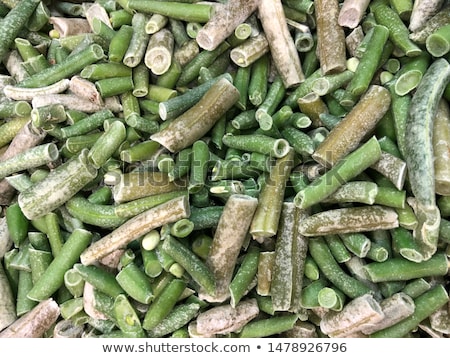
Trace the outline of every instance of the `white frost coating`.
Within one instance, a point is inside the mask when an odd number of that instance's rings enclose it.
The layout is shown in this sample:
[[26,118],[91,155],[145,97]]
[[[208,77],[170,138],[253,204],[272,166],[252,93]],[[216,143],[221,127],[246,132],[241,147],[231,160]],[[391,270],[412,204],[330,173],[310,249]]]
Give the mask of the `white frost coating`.
[[411,32],[415,32],[421,29],[431,17],[433,17],[441,8],[444,2],[443,0],[415,0],[413,6],[412,12],[411,12],[409,25],[408,27]]
[[337,233],[347,233],[369,231],[381,229],[391,229],[399,226],[398,216],[395,210],[390,208],[377,205],[371,206],[334,209],[317,213],[304,219],[299,225],[299,230],[302,235],[307,236],[316,236]]
[[174,222],[181,219],[189,217],[190,214],[188,200],[186,196],[182,196],[171,200],[141,213],[126,222],[113,231],[91,245],[81,254],[80,258],[82,264],[87,265],[92,264],[114,251],[118,249],[123,248],[132,241],[146,234],[152,230],[168,223]]
[[69,18],[57,16],[53,16],[49,18],[49,23],[53,25],[53,27],[59,34],[61,38],[67,37],[73,35],[83,34],[91,32],[91,28],[88,21],[82,18]]
[[402,190],[406,177],[407,173],[407,169],[406,162],[398,158],[391,154],[386,152],[382,152],[380,160],[370,167],[374,169],[389,179],[395,186],[398,190]]
[[211,51],[218,47],[226,38],[232,34],[236,27],[249,17],[256,9],[261,0],[229,0],[220,10],[216,9],[210,19],[199,31],[196,37],[196,40],[200,47],[204,48],[206,50]]
[[21,317],[1,332],[0,333],[0,338],[42,338],[45,332],[52,327],[60,315],[60,311],[58,303],[51,298],[49,298],[41,302],[30,311]]
[[345,0],[342,4],[339,12],[338,21],[338,25],[346,27],[353,29],[357,27],[365,14],[368,6],[371,0]]
[[320,323],[320,327],[323,333],[332,337],[339,337],[343,338],[358,332],[365,326],[374,324],[380,321],[384,318],[384,314],[379,303],[375,300],[373,296],[369,294],[366,294],[354,299],[345,306],[342,311],[338,312],[334,311],[330,311],[324,315]]
[[234,194],[227,201],[217,227],[206,263],[216,279],[216,292],[214,297],[208,297],[205,293],[200,297],[212,302],[222,302],[230,296],[229,287],[235,267],[238,256],[247,234],[252,219],[258,203],[257,199],[246,195]]
[[241,328],[259,314],[259,308],[256,299],[249,299],[239,303],[235,308],[228,304],[227,305],[217,306],[210,309],[199,314],[196,321],[196,330],[198,334],[209,336],[216,334],[224,334],[238,331]]
[[385,328],[389,327],[406,318],[410,316],[414,313],[415,307],[413,299],[409,296],[404,293],[400,292],[387,298],[380,302],[380,305],[384,315],[383,319],[373,324],[368,324],[361,330],[364,334],[368,335]]
[[1,219],[0,217],[0,259],[4,258],[5,253],[10,250],[13,244],[12,240],[10,236],[6,220],[6,217],[2,217]]
[[69,88],[70,80],[68,79],[63,79],[49,86],[34,88],[24,88],[11,85],[6,85],[3,89],[4,95],[9,98],[15,100],[20,100],[31,101],[35,97],[39,95],[46,95],[62,93]]

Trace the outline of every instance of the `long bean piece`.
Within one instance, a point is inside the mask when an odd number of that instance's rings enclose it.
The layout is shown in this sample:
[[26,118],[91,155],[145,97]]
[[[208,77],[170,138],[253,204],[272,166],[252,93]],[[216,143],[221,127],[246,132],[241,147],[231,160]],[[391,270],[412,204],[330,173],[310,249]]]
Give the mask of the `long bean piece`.
[[446,60],[438,59],[429,67],[415,93],[412,100],[406,124],[408,135],[405,142],[405,158],[408,168],[408,174],[411,185],[411,189],[415,197],[415,212],[418,219],[418,225],[415,231],[415,236],[420,246],[424,261],[428,259],[436,252],[440,218],[440,214],[435,201],[435,189],[432,142],[433,120],[437,110],[439,101],[447,84],[450,80],[450,66]]

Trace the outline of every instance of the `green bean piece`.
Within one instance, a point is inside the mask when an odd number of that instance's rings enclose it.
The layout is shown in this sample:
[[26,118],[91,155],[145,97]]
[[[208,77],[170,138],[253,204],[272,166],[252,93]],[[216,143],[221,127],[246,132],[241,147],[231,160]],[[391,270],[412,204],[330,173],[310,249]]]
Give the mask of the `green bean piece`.
[[178,238],[182,238],[186,237],[190,234],[191,234],[194,228],[194,223],[190,220],[185,218],[185,219],[178,220],[178,221],[172,224],[170,229],[171,235]]
[[194,224],[194,230],[200,230],[208,228],[212,228],[216,227],[222,214],[224,208],[221,206],[210,206],[201,208],[193,206],[191,209],[191,214],[189,218]]
[[342,241],[348,250],[358,257],[362,258],[366,256],[371,246],[371,242],[369,238],[365,235],[361,233],[347,233],[343,234],[339,234]]
[[39,1],[33,0],[28,0],[22,2],[9,11],[7,15],[3,19],[1,25],[1,32],[0,43],[1,43],[0,57],[3,61],[10,48],[13,44],[15,39],[19,34],[22,29],[24,29],[29,19],[39,4]]
[[426,261],[414,262],[404,258],[391,258],[381,263],[375,262],[365,265],[364,268],[372,282],[380,282],[394,280],[407,280],[419,278],[436,275],[445,275],[448,270],[447,263],[447,259],[443,253],[438,252]]
[[367,204],[374,204],[378,193],[378,187],[375,183],[367,181],[351,181],[346,183],[329,196],[322,201],[328,203],[338,203],[355,202]]
[[147,331],[149,337],[157,338],[166,336],[172,333],[172,338],[175,338],[175,335],[178,335],[178,331],[187,325],[190,321],[196,317],[200,309],[200,305],[197,303],[185,303],[176,305],[172,311],[157,325],[153,328]]
[[230,53],[230,57],[233,62],[239,67],[246,68],[251,68],[251,65],[257,62],[260,58],[265,56],[269,51],[269,45],[266,37],[262,32],[256,36],[250,37],[241,43],[231,49]]
[[282,100],[286,91],[280,76],[276,76],[276,77],[269,87],[266,95],[263,102],[259,105],[257,109],[255,114],[256,118],[260,125],[261,129],[266,130],[271,129],[273,121],[271,117]]
[[438,107],[434,121],[433,130],[433,150],[435,158],[434,166],[435,174],[435,192],[440,195],[446,195],[450,194],[447,172],[449,169],[448,162],[445,151],[448,150],[446,143],[447,143],[445,138],[450,135],[447,124],[450,117],[450,111],[447,102],[442,99],[439,102]]
[[370,292],[370,288],[362,282],[349,275],[341,268],[332,255],[326,243],[322,237],[318,237],[309,240],[309,251],[312,257],[319,267],[320,271],[325,275],[325,277],[350,298],[355,298]]
[[198,284],[207,292],[213,293],[215,286],[212,274],[203,261],[198,258],[190,249],[182,244],[176,239],[170,236],[163,241],[162,250],[173,258],[173,260],[181,265],[197,284]]
[[287,314],[285,315],[272,317],[253,321],[244,326],[237,336],[240,338],[244,338],[265,337],[275,335],[287,331],[293,327],[298,318],[296,314]]
[[255,246],[250,246],[242,262],[232,280],[229,287],[230,295],[231,296],[230,301],[231,306],[234,307],[239,303],[249,289],[251,284],[255,280],[257,272],[260,249]]
[[[183,197],[175,198],[160,204],[137,215],[126,222],[91,245],[88,249],[84,251],[80,258],[82,263],[86,265],[92,264],[99,258],[103,257],[117,249],[146,234],[152,230],[167,223],[176,221],[189,216],[189,209],[187,203],[187,199],[184,195]],[[152,220],[148,220],[151,216]]]
[[137,301],[145,304],[149,304],[153,300],[154,296],[152,290],[149,277],[133,262],[124,267],[117,273],[116,278],[118,283],[127,294]]
[[76,298],[82,298],[85,284],[85,282],[81,275],[73,268],[67,270],[64,275],[64,284],[65,286],[75,299]]
[[49,67],[25,79],[17,84],[20,87],[38,87],[50,85],[79,72],[88,65],[98,61],[104,57],[104,50],[97,44],[92,44],[78,53],[71,56],[62,62]]
[[143,268],[145,273],[148,277],[153,278],[157,277],[162,273],[163,269],[163,268],[159,260],[157,255],[156,250],[145,250],[145,249],[141,251],[141,254],[143,262]]
[[37,250],[31,247],[29,249],[29,255],[30,265],[32,276],[31,275],[33,284],[36,283],[45,270],[46,270],[53,259],[53,255],[49,251]]
[[163,28],[155,33],[151,36],[144,57],[144,62],[147,67],[156,75],[161,75],[168,71],[172,61],[173,50],[174,46],[174,39],[172,33],[167,29]]
[[137,12],[133,14],[132,22],[132,26],[133,32],[127,49],[123,57],[122,62],[127,66],[133,68],[139,65],[144,58],[146,49],[149,41],[150,35],[145,32],[145,26],[148,20],[148,16],[143,13]]
[[196,193],[200,191],[205,185],[207,177],[208,164],[210,157],[209,149],[208,144],[201,140],[193,142],[192,149],[192,158],[190,171],[190,175],[188,187],[188,191],[191,193]]
[[[165,128],[154,134],[150,138],[160,143],[172,152],[176,152],[188,147],[210,130],[217,121],[221,118],[223,114],[235,104],[239,98],[239,91],[227,80],[223,78],[218,81],[206,92],[198,103],[179,116]],[[189,127],[189,131],[185,130]]]
[[409,282],[402,287],[402,292],[414,299],[426,292],[429,291],[432,286],[431,285],[426,279],[422,278],[417,278],[419,279],[414,279]]
[[115,320],[120,330],[128,337],[138,338],[142,338],[147,337],[142,327],[137,313],[134,308],[125,294],[119,294],[114,301],[113,309]]
[[288,141],[284,139],[279,139],[273,138],[263,134],[241,135],[235,135],[228,133],[222,139],[223,143],[228,147],[237,149],[257,152],[259,153],[273,156],[275,158],[281,158],[287,155],[290,148]]
[[206,23],[210,18],[213,12],[213,7],[208,4],[186,4],[180,3],[172,4],[171,1],[151,1],[131,0],[127,2],[130,9],[141,11],[145,13],[156,13],[178,20],[189,22],[193,22]]
[[255,106],[259,106],[264,100],[267,94],[268,88],[268,82],[267,82],[269,70],[269,55],[263,55],[254,62],[251,67],[251,73],[248,88],[248,97],[250,102]]
[[31,290],[33,286],[32,274],[29,271],[19,270],[19,276],[17,292],[16,305],[16,312],[17,316],[21,316],[31,311],[37,305],[36,301],[29,298],[28,294]]
[[87,134],[93,130],[98,128],[103,124],[106,119],[114,118],[113,112],[108,109],[102,110],[87,116],[81,119],[72,125],[61,128],[61,131],[64,138],[66,138],[80,135]]
[[386,338],[384,337],[399,338],[404,337],[418,326],[421,321],[430,316],[434,312],[448,302],[448,294],[443,286],[439,284],[437,285],[421,295],[414,300],[415,309],[412,315],[393,325],[371,334],[370,337],[377,338]]
[[[413,98],[406,124],[406,129],[409,133],[405,141],[405,160],[407,164],[409,179],[416,201],[414,209],[418,220],[418,226],[415,232],[415,236],[421,247],[421,251],[425,260],[431,257],[436,250],[440,215],[435,200],[434,168],[432,154],[432,130],[431,119],[435,116],[440,98],[450,78],[450,67],[447,61],[440,58],[430,65],[417,89]],[[422,148],[429,148],[425,152]],[[420,162],[420,168],[416,165]]]
[[11,324],[17,319],[16,310],[16,304],[14,295],[4,268],[2,263],[0,266],[0,279],[1,295],[1,299],[2,305],[0,311],[0,329],[2,330]]
[[305,219],[300,225],[300,230],[303,235],[308,236],[312,236],[369,231],[384,229],[391,229],[399,226],[397,214],[394,209],[378,205],[368,205],[366,206],[331,209],[326,211],[322,211],[312,215]]
[[89,151],[88,158],[93,164],[96,168],[100,168],[111,158],[114,153],[119,147],[121,143],[125,140],[126,134],[126,130],[124,124],[120,121],[114,121],[108,125],[105,131],[96,141]]
[[64,241],[62,234],[58,216],[55,212],[48,212],[44,217],[46,228],[46,232],[50,246],[52,254],[56,257],[60,252],[63,247]]
[[14,244],[18,247],[24,242],[27,237],[29,225],[29,220],[25,216],[20,208],[19,204],[15,203],[7,207],[5,215],[6,219],[6,226],[8,230],[11,239]]
[[441,27],[435,31],[427,37],[425,42],[427,50],[432,56],[436,57],[440,57],[445,55],[450,49],[449,38],[449,34],[450,26],[446,25]]
[[208,90],[212,87],[212,85],[222,78],[225,78],[232,82],[232,77],[227,74],[222,75],[207,81],[204,83],[194,88],[188,90],[184,93],[178,96],[162,101],[159,105],[159,110],[158,112],[162,120],[170,120],[175,118],[190,108],[203,97]]
[[346,90],[351,92],[353,96],[358,96],[364,93],[368,89],[377,69],[380,65],[382,51],[388,39],[389,31],[387,27],[381,25],[377,25],[373,27],[368,44],[368,50],[364,52],[356,70],[346,89]]
[[[381,151],[378,142],[374,136],[368,141],[341,160],[327,172],[305,188],[297,193],[294,199],[294,203],[299,207],[305,209],[321,201],[330,195],[341,186],[362,172],[368,167],[376,162],[381,157]],[[360,164],[362,168],[358,168]]]
[[76,195],[66,202],[65,206],[69,213],[83,222],[87,224],[105,228],[114,228],[125,222],[124,218],[118,216],[115,211],[115,207],[107,204],[98,204],[90,202],[89,200],[80,195]]
[[[362,139],[367,130],[369,131],[375,127],[382,117],[389,110],[390,98],[389,91],[384,87],[373,85],[369,89],[357,104],[331,131],[329,136],[322,142],[313,155],[313,159],[325,166],[332,166],[341,158],[357,147]],[[344,141],[342,134],[346,133]],[[355,128],[359,128],[356,132]]]
[[412,58],[408,58],[401,63],[401,67],[399,71],[396,76],[395,83],[394,87],[396,94],[402,96],[410,92],[417,87],[424,74],[430,63],[430,55],[425,52],[418,56]]
[[130,25],[124,24],[118,29],[115,34],[111,39],[109,45],[108,58],[111,62],[116,63],[121,63],[123,60],[132,38],[133,33],[133,29],[130,22]]
[[204,50],[200,52],[190,61],[183,67],[182,72],[179,77],[177,82],[177,86],[186,86],[198,77],[200,69],[203,67],[208,67],[222,54],[229,49],[230,45],[225,41],[219,45],[215,50],[209,51]]
[[302,291],[300,299],[300,303],[301,307],[308,309],[317,308],[321,306],[318,300],[318,295],[321,290],[328,287],[329,283],[326,279],[321,278],[311,282],[304,287]]
[[103,98],[110,97],[118,95],[125,93],[134,89],[134,85],[133,81],[132,76],[128,76],[124,77],[114,77],[102,79],[95,82],[95,85],[100,94]]
[[120,159],[124,162],[130,163],[148,160],[154,155],[159,148],[160,144],[153,140],[146,140],[136,143],[131,146],[120,151]]
[[330,235],[325,235],[324,238],[333,256],[338,263],[344,263],[350,260],[351,258],[351,253],[343,242],[342,238],[338,235],[336,234],[332,234]]
[[173,279],[161,292],[154,300],[150,305],[146,313],[143,321],[142,326],[145,330],[149,330],[153,329],[165,319],[170,313],[186,287],[186,283],[180,279]]
[[399,254],[403,257],[411,261],[416,262],[420,262],[423,260],[423,256],[420,253],[419,247],[415,241],[412,232],[402,227],[391,229],[392,245],[393,250]]
[[389,39],[409,57],[419,56],[422,51],[414,42],[409,39],[409,32],[407,26],[402,21],[399,15],[389,6],[381,1],[377,1],[370,5],[371,9],[375,16],[376,21],[381,25],[386,26],[389,30]]
[[240,93],[240,97],[236,105],[243,111],[247,110],[248,100],[248,91],[251,75],[251,66],[249,67],[238,67],[233,83]]
[[116,280],[114,274],[108,271],[105,267],[92,265],[84,265],[77,262],[73,267],[82,277],[85,281],[91,285],[97,290],[113,298],[125,292]]
[[317,50],[319,54],[320,64],[322,71],[325,75],[337,72],[342,72],[345,68],[345,37],[343,29],[338,23],[339,10],[338,3],[334,1],[330,2],[321,1],[314,3],[314,9],[316,14],[318,45]]
[[23,118],[17,118],[13,121],[9,121],[4,123],[0,126],[0,133],[1,137],[0,142],[0,147],[2,147],[10,143],[23,126],[27,124],[29,120],[30,119],[25,117]]
[[[87,159],[87,150],[81,152],[78,156],[67,162],[59,166],[54,170],[43,180],[36,183],[24,191],[20,192],[18,201],[24,215],[29,219],[33,219],[44,215],[58,207],[69,199],[96,176],[97,170],[91,166]],[[50,193],[58,193],[58,195],[50,195]]]
[[274,65],[278,73],[282,80],[284,88],[292,88],[297,86],[305,80],[305,77],[302,68],[299,54],[295,46],[294,40],[291,35],[286,19],[281,2],[275,3],[262,2],[258,6],[258,12],[260,21],[271,50],[271,56]]
[[384,315],[380,305],[371,294],[366,294],[359,297],[355,298],[350,302],[340,311],[329,311],[323,318],[320,323],[321,330],[330,337],[347,337],[354,333],[358,332],[360,328],[364,328],[367,324],[369,327],[379,322],[383,319]]
[[334,311],[340,311],[344,308],[345,296],[341,291],[336,288],[328,287],[323,287],[318,293],[317,299],[320,306],[324,308],[327,308]]
[[278,222],[280,218],[283,201],[289,176],[294,165],[294,152],[292,149],[283,157],[277,159],[265,181],[258,199],[258,205],[251,223],[250,230],[250,234],[257,240],[263,240],[264,238],[274,236],[278,231]]
[[59,253],[53,260],[48,267],[35,284],[27,296],[31,299],[37,301],[42,301],[48,298],[58,290],[62,285],[64,281],[64,273],[68,270],[77,262],[82,251],[91,243],[92,233],[83,229],[77,229],[72,233],[64,244]]

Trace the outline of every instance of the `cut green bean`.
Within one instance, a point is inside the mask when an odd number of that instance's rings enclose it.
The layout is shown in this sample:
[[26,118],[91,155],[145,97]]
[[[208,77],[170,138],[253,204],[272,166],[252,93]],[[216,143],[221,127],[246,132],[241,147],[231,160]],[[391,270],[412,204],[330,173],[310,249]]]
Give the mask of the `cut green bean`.
[[[374,128],[389,108],[390,100],[389,91],[384,87],[373,85],[369,89],[361,99],[345,117],[332,129],[330,133],[313,154],[313,158],[324,166],[332,166],[341,158],[357,147],[362,139],[366,130],[369,131]],[[342,134],[345,133],[345,138]]]
[[414,300],[415,309],[413,315],[412,315],[393,325],[371,334],[370,337],[379,338],[389,337],[392,338],[400,338],[405,336],[419,325],[420,322],[448,302],[448,294],[442,285],[439,284],[434,287]]
[[293,314],[288,314],[281,316],[276,316],[264,319],[258,320],[253,321],[244,326],[244,327],[238,335],[240,338],[267,337],[287,331],[292,328],[297,320],[297,315]]
[[[369,166],[375,163],[381,157],[381,152],[378,141],[373,137],[360,147],[348,155],[327,172],[305,188],[297,193],[294,199],[294,203],[299,207],[305,209],[321,201],[330,195],[341,186],[362,172]],[[355,164],[362,165],[359,169]]]
[[389,30],[389,37],[391,41],[409,57],[413,57],[419,55],[422,51],[416,44],[409,39],[409,32],[407,26],[402,21],[399,15],[389,6],[381,1],[377,1],[370,5],[370,6],[375,16],[376,21],[381,25],[386,26]]
[[232,307],[236,307],[241,300],[251,287],[252,282],[255,280],[258,266],[259,255],[260,251],[256,246],[251,246],[248,250],[246,254],[244,259],[238,269],[230,284],[229,288],[230,292],[230,303]]
[[91,166],[87,159],[87,150],[81,152],[78,156],[56,168],[43,180],[38,182],[19,194],[19,204],[24,214],[27,218],[32,219],[42,216],[55,209],[72,197],[83,187],[96,176],[97,170]]
[[104,50],[97,44],[93,44],[80,52],[68,58],[61,63],[50,67],[30,77],[25,79],[17,84],[20,87],[38,87],[51,85],[80,71],[86,66],[98,61],[104,57]]
[[[258,202],[255,198],[244,195],[235,194],[228,199],[217,226],[209,254],[206,263],[208,267],[214,275],[216,282],[215,292],[209,294],[214,300],[223,301],[229,294],[228,287],[232,279],[233,273],[237,258],[245,238]],[[227,260],[223,260],[223,252],[227,253]],[[239,223],[235,218],[240,217]],[[230,236],[234,240],[229,240]]]
[[174,279],[169,283],[155,299],[150,305],[145,315],[144,319],[142,323],[142,327],[146,330],[150,330],[155,328],[159,324],[167,317],[178,300],[180,296],[186,287],[186,283],[180,279]]
[[141,11],[145,13],[157,13],[172,18],[189,22],[193,22],[206,23],[214,12],[214,8],[209,4],[189,4],[178,3],[172,4],[171,1],[153,1],[131,0],[127,2],[130,9]]
[[61,249],[60,253],[54,259],[27,295],[31,299],[37,301],[42,301],[48,298],[60,288],[64,281],[64,273],[68,270],[77,262],[82,251],[91,243],[92,233],[83,229],[78,229],[71,234]]
[[142,338],[147,337],[142,327],[140,322],[139,317],[136,311],[125,294],[119,294],[114,301],[113,310],[115,319],[119,328],[127,337],[131,338]]
[[119,284],[128,295],[139,302],[146,304],[150,303],[154,297],[151,286],[149,277],[134,263],[130,263],[121,269],[117,275],[116,274],[116,279]]
[[274,236],[278,230],[278,223],[280,218],[283,200],[289,176],[294,165],[294,152],[291,148],[288,153],[283,157],[277,159],[270,172],[265,178],[262,189],[258,199],[258,205],[250,226],[250,233],[255,240],[263,240],[265,238]]
[[436,276],[445,275],[448,271],[448,264],[445,254],[438,252],[426,261],[417,262],[413,262],[407,259],[401,258],[392,258],[380,263],[376,262],[365,265],[365,270],[369,276],[370,280],[373,282],[379,282],[397,280],[408,280],[426,277],[436,275]]
[[[153,134],[150,138],[160,143],[172,152],[176,152],[189,146],[199,139],[213,127],[213,126],[229,108],[235,104],[239,98],[239,92],[227,79],[220,79],[207,91],[198,103],[178,117],[165,128],[157,133]],[[187,132],[186,128],[191,128]]]
[[[434,169],[432,155],[432,141],[431,137],[432,127],[430,120],[436,113],[439,100],[450,77],[450,67],[447,61],[438,58],[427,70],[412,100],[406,127],[409,134],[406,138],[405,144],[406,154],[405,158],[408,168],[409,179],[411,184],[411,189],[416,199],[415,212],[418,219],[418,226],[414,233],[420,244],[424,259],[430,258],[436,250],[439,222],[440,217],[435,201]],[[420,168],[416,165],[420,162]]]

